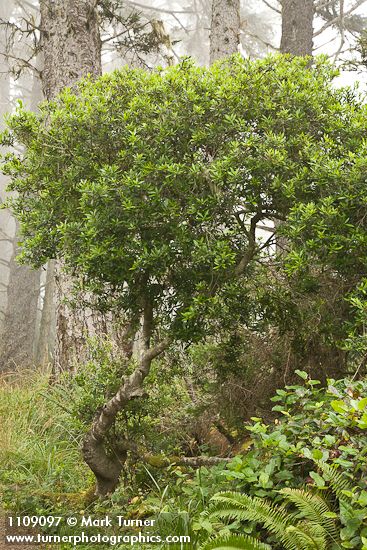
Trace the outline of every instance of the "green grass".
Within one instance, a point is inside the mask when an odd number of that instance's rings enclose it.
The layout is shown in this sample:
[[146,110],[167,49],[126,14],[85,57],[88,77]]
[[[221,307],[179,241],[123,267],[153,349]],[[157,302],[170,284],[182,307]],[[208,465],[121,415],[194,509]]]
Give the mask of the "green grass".
[[78,440],[73,431],[71,417],[58,402],[57,393],[48,383],[49,373],[42,371],[23,371],[0,378],[0,492],[3,507],[16,511],[36,512],[43,507],[62,506],[63,495],[70,493],[75,494],[88,489],[93,481],[92,475],[81,459]]

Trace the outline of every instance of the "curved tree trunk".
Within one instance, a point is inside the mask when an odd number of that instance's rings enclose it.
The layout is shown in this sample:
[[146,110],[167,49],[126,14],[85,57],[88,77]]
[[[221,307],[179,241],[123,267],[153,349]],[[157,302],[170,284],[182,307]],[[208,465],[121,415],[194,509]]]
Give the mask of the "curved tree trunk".
[[[153,318],[153,308],[151,302],[147,301],[144,307],[140,354],[137,368],[128,376],[122,380],[121,386],[117,392],[103,407],[97,414],[89,431],[84,438],[82,449],[84,459],[95,475],[96,479],[96,496],[103,497],[114,491],[117,487],[122,469],[127,457],[127,452],[135,448],[127,441],[111,441],[108,451],[107,441],[109,433],[115,422],[117,414],[124,409],[129,402],[133,399],[144,396],[143,382],[150,371],[151,364],[154,358],[160,355],[169,346],[169,340],[164,340],[151,348],[151,342]],[[122,341],[129,343],[134,337],[136,330],[136,323],[131,322],[122,337]],[[131,345],[127,345],[127,349],[131,351]],[[129,357],[130,351],[128,351],[127,358]]]
[[237,52],[238,51],[240,27],[240,0],[212,0],[211,28],[210,41],[210,62],[211,64],[217,60]]

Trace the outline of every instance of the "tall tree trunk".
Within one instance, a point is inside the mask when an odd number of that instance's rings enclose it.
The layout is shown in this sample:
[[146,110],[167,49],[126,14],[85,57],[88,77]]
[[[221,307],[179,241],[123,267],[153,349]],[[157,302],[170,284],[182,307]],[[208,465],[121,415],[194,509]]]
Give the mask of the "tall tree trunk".
[[[84,76],[90,74],[97,77],[101,74],[101,43],[97,10],[95,0],[41,0],[41,43],[44,59],[44,65],[42,73],[43,87],[46,98],[51,99],[56,95],[66,86],[71,86]],[[72,283],[62,272],[61,265],[56,262],[55,269],[56,291],[56,345],[54,363],[54,369],[56,374],[61,371],[70,368],[76,360],[81,360],[84,355],[86,336],[98,332],[101,328],[100,324],[96,330],[96,319],[92,317],[91,313],[71,308],[64,299],[71,295]],[[51,281],[49,276],[47,290],[51,288]],[[53,269],[52,264],[48,268],[50,273]]]
[[[314,4],[314,0],[282,0],[282,28],[280,49],[281,53],[290,54],[297,56],[312,56],[313,46],[313,22],[315,10]],[[278,252],[282,254],[287,250],[287,242],[285,238],[278,236],[276,240],[276,247]],[[274,220],[274,225],[277,229],[282,224],[278,220]]]
[[[37,328],[37,307],[40,289],[40,272],[18,264],[16,258],[20,250],[18,244],[18,225],[8,210],[1,210],[0,215],[0,353],[0,371],[16,367],[28,367],[33,366],[35,359],[35,343]],[[10,93],[10,75],[6,60],[3,55],[0,62],[3,68],[0,80],[0,90],[1,104],[0,108],[1,126],[3,125],[3,115],[11,110]],[[5,20],[9,20],[14,9],[12,2],[6,2],[0,6],[0,17]],[[5,189],[7,185],[7,177],[0,175],[0,196],[3,201],[5,197]],[[1,52],[6,52],[6,30],[2,25],[1,30],[0,46]],[[36,89],[34,76],[32,90],[32,96]],[[31,97],[31,108],[35,107]]]
[[219,59],[223,58],[238,51],[240,27],[240,0],[212,0],[211,28],[210,41],[210,64]]
[[289,53],[298,56],[311,56],[313,49],[313,22],[315,9],[314,4],[314,0],[282,0],[282,32],[280,49],[282,53]]
[[[315,9],[314,0],[282,0],[282,21],[281,52],[299,56],[312,56],[313,50],[313,22],[315,14]],[[311,371],[316,378],[324,379],[328,376],[342,376],[345,372],[347,355],[345,351],[338,349],[335,344],[327,347],[320,336],[316,336],[309,350],[303,358],[301,366],[299,363],[293,366],[300,368],[305,368]],[[283,237],[277,237],[277,247],[281,254],[287,249],[287,240]],[[274,224],[276,228],[280,226],[281,222],[275,220]]]
[[52,363],[54,358],[54,353],[56,334],[56,323],[55,284],[55,262],[50,260],[41,275],[41,293],[40,316],[38,336],[36,344],[36,360],[37,364],[43,365]]
[[[37,308],[40,290],[40,274],[39,270],[32,270],[17,263],[16,257],[20,251],[16,236],[13,243],[13,251],[9,266],[9,282],[7,290],[7,307],[5,312],[3,329],[1,333],[0,345],[1,349],[0,371],[16,367],[30,367],[34,365],[35,359],[35,346],[37,326]],[[16,224],[16,235],[18,232],[18,224]]]
[[41,43],[44,59],[44,65],[42,75],[44,93],[47,99],[53,98],[63,87],[72,85],[85,75],[90,74],[98,77],[101,73],[101,43],[98,19],[95,0],[41,0],[40,4],[41,16]]
[[[2,335],[5,325],[5,319],[8,307],[8,299],[7,292],[9,281],[9,271],[12,254],[15,223],[9,211],[1,209],[0,212],[0,358],[3,352],[3,342]],[[6,112],[10,110],[10,77],[3,59],[0,59],[0,129],[3,130],[3,118]],[[6,198],[7,177],[0,173],[0,202],[3,202]],[[0,7],[0,15],[4,17],[4,6]],[[1,40],[1,47],[4,48],[3,40]],[[0,365],[0,372],[4,366]],[[0,38],[2,39],[3,32],[1,32]]]

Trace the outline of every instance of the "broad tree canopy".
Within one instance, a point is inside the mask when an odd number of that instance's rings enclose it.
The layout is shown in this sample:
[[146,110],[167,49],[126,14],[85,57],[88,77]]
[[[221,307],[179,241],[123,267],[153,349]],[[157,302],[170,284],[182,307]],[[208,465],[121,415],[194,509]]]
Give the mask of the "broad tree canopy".
[[21,223],[23,234],[23,260],[39,267],[50,258],[60,258],[81,286],[104,309],[121,308],[131,316],[138,315],[147,300],[154,305],[156,326],[174,331],[177,337],[192,338],[203,329],[203,316],[211,308],[230,304],[251,274],[255,260],[261,258],[263,245],[255,239],[255,225],[265,219],[284,220],[295,205],[317,200],[330,192],[336,177],[349,180],[362,166],[356,155],[366,134],[365,110],[355,91],[335,89],[333,82],[335,71],[322,59],[316,59],[310,69],[308,59],[277,56],[254,62],[236,55],[209,68],[198,68],[189,58],[173,68],[150,71],[125,69],[103,76],[96,81],[86,79],[73,89],[66,89],[54,101],[43,104],[38,114],[27,112],[21,105],[8,122],[9,130],[3,137],[3,143],[22,144],[23,153],[8,156],[5,171],[12,176],[11,189],[18,192],[11,205]]

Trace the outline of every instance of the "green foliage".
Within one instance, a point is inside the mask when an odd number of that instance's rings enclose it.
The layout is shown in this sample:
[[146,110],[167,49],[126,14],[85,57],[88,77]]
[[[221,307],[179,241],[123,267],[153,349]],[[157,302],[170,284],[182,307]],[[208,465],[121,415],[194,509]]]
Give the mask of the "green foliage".
[[[367,506],[357,510],[350,499],[351,490],[347,490],[346,479],[333,468],[320,464],[321,470],[326,473],[331,488],[336,498],[336,504],[327,502],[325,497],[307,490],[286,488],[279,491],[284,502],[280,504],[272,504],[267,500],[238,493],[219,493],[213,497],[214,504],[211,508],[210,517],[226,520],[259,523],[281,543],[281,548],[293,550],[321,550],[343,548],[361,548],[361,538],[355,532],[351,533],[357,522],[360,527],[362,519],[367,519]],[[333,507],[337,506],[337,514]],[[353,534],[353,539],[347,535]],[[346,517],[346,510],[350,517]]]
[[88,349],[89,353],[89,360],[84,364],[79,366],[76,374],[65,374],[58,385],[58,389],[71,397],[70,402],[70,410],[73,416],[80,424],[77,422],[76,428],[83,431],[89,426],[96,413],[105,403],[109,399],[115,394],[120,386],[123,376],[127,374],[129,367],[126,360],[114,352],[111,344],[106,338],[104,341],[98,340],[90,340]]
[[[361,166],[357,156],[365,130],[362,106],[356,92],[334,90],[332,83],[335,72],[324,60],[318,60],[308,69],[307,60],[278,56],[255,62],[235,56],[208,69],[196,67],[189,59],[167,70],[146,71],[125,69],[102,77],[96,83],[86,79],[78,85],[76,93],[66,88],[56,101],[43,104],[39,114],[29,113],[21,106],[9,120],[3,143],[24,145],[25,153],[7,155],[4,171],[12,177],[10,188],[18,193],[10,203],[23,228],[23,261],[39,266],[52,257],[62,258],[64,265],[77,279],[81,288],[90,292],[94,305],[104,309],[118,308],[133,316],[140,313],[143,298],[148,298],[155,304],[156,324],[178,338],[192,340],[216,327],[204,319],[218,318],[233,307],[241,319],[249,316],[238,308],[238,296],[249,297],[241,274],[250,279],[257,259],[262,256],[262,246],[254,241],[252,232],[256,223],[269,218],[284,219],[295,204],[319,197],[325,185],[334,180],[330,168],[339,170],[341,178],[354,176]],[[344,158],[354,167],[344,169]]]
[[320,387],[319,381],[310,379],[307,373],[299,370],[298,374],[304,381],[303,385],[286,387],[278,390],[273,400],[276,404],[273,409],[282,416],[272,424],[265,424],[260,418],[256,418],[248,428],[252,435],[253,447],[245,456],[236,456],[228,466],[228,477],[235,480],[242,491],[256,498],[268,497],[277,503],[286,490],[291,501],[291,494],[301,494],[289,492],[291,487],[302,488],[307,484],[325,493],[328,486],[332,488],[340,502],[339,516],[343,526],[341,536],[343,548],[358,548],[366,531],[366,514],[365,505],[367,429],[365,424],[366,406],[366,381],[330,380],[326,388]]
[[283,496],[292,502],[296,501],[303,519],[297,522],[297,516],[288,512],[286,508],[278,505],[273,505],[264,500],[257,497],[251,497],[238,493],[225,493],[216,495],[213,499],[215,503],[212,509],[211,515],[224,519],[245,520],[260,523],[280,541],[284,548],[292,550],[298,549],[303,550],[323,550],[327,548],[327,539],[329,534],[326,528],[330,523],[330,519],[323,514],[331,513],[327,505],[323,507],[315,497],[299,490]]
[[[243,548],[258,548],[261,540],[275,549],[287,548],[285,541],[278,542],[285,533],[300,549],[313,548],[308,537],[317,538],[320,549],[325,541],[337,540],[338,546],[328,548],[364,548],[367,531],[367,503],[365,453],[367,446],[364,427],[359,424],[364,412],[365,381],[330,381],[328,388],[322,388],[301,371],[302,385],[278,391],[276,405],[281,405],[280,417],[274,424],[266,424],[257,419],[249,426],[253,447],[243,456],[238,456],[228,465],[193,470],[173,464],[163,469],[128,463],[129,473],[125,482],[109,500],[92,504],[87,492],[93,483],[82,464],[75,433],[82,431],[72,414],[72,401],[77,389],[69,388],[69,394],[60,386],[49,387],[45,375],[26,382],[26,388],[14,381],[1,387],[0,398],[0,413],[7,411],[8,421],[2,424],[1,473],[2,505],[12,510],[30,512],[35,514],[49,511],[65,513],[88,509],[91,514],[99,515],[116,513],[132,517],[153,517],[157,519],[156,530],[163,536],[174,533],[190,535],[193,548]],[[97,363],[90,362],[86,371],[79,374],[84,383],[79,388],[81,401],[86,404],[89,391],[94,405],[97,398],[103,401],[103,377],[97,367],[108,363],[110,347],[95,347],[92,358]],[[170,450],[179,436],[177,425],[164,424],[163,435],[167,438],[166,449]],[[154,449],[154,438],[150,432],[160,430],[144,421],[149,409],[140,412],[145,432],[145,443]],[[219,491],[232,491],[234,496],[224,506],[222,501],[210,507],[210,499]],[[130,426],[129,437],[141,437],[132,430],[136,419]],[[157,447],[165,443],[157,434]],[[166,400],[160,414],[165,419]],[[120,427],[126,429],[125,421],[120,420]],[[88,422],[89,407],[83,422]],[[167,416],[173,413],[174,407],[168,409]]]
[[[317,197],[292,205],[288,221],[282,230],[291,243],[291,250],[286,259],[286,268],[288,275],[296,281],[302,281],[308,278],[317,280],[321,273],[327,274],[333,286],[338,285],[347,301],[351,315],[345,324],[347,334],[340,343],[359,367],[364,367],[367,345],[364,327],[367,309],[366,290],[367,286],[366,275],[367,262],[365,252],[367,244],[367,232],[366,211],[367,203],[365,173],[366,169],[366,145],[365,141],[356,148],[352,146],[338,162],[326,163],[316,176],[320,192]],[[363,109],[354,122],[357,135],[366,121],[366,115]],[[335,136],[329,135],[325,143],[326,147],[331,149],[340,148]]]
[[219,537],[213,540],[209,540],[201,546],[201,550],[269,550],[270,546],[262,543],[251,537],[244,535],[231,535],[233,536]]
[[[160,489],[154,497],[150,488],[139,504],[159,516],[162,532],[168,532],[173,525],[181,525],[183,533],[190,533],[194,545],[209,544],[216,548],[226,545],[251,544],[253,538],[270,544],[273,549],[294,548],[362,548],[367,534],[367,510],[365,452],[367,445],[364,429],[358,426],[358,421],[363,415],[365,381],[330,381],[327,388],[320,387],[319,381],[311,380],[305,372],[298,371],[304,384],[278,391],[274,401],[282,408],[274,412],[281,416],[272,424],[266,424],[257,418],[249,426],[253,447],[243,456],[237,455],[229,465],[210,469],[201,468],[193,479],[191,472],[173,468],[167,474],[166,481],[159,480]],[[231,490],[233,496],[224,507],[222,501],[208,509],[208,499],[220,488],[225,491]],[[242,493],[233,493],[234,488]]]
[[276,498],[276,491],[284,486],[300,486],[306,481],[321,488],[326,485],[320,473],[314,471],[314,461],[327,462],[341,467],[345,474],[363,487],[366,479],[365,475],[367,436],[365,421],[366,415],[366,382],[345,379],[338,381],[330,380],[327,388],[319,387],[319,381],[310,379],[305,372],[299,371],[300,376],[305,379],[303,385],[288,386],[278,390],[272,399],[276,404],[272,409],[281,415],[273,424],[267,424],[257,417],[247,428],[252,434],[253,448],[243,457],[237,456],[229,466],[230,475],[256,496],[271,496]]
[[[168,362],[158,361],[152,368],[147,381],[147,389],[142,398],[133,400],[118,414],[108,438],[111,446],[126,438],[137,444],[142,450],[157,453],[157,460],[163,459],[165,454],[180,455],[185,441],[187,425],[194,420],[192,404],[183,383],[181,371],[172,367]],[[66,374],[55,387],[60,397],[60,403],[69,402],[68,409],[71,415],[70,422],[77,437],[89,429],[96,413],[117,391],[125,377],[129,375],[136,365],[133,359],[128,360],[115,349],[107,338],[105,339],[89,340],[89,360],[79,366],[76,374]],[[143,484],[146,479],[146,472],[137,465],[135,474]]]
[[196,548],[214,532],[214,527],[208,519],[207,509],[211,499],[218,490],[228,488],[228,481],[222,476],[225,464],[210,468],[202,467],[193,472],[189,469],[185,469],[172,465],[168,470],[164,478],[159,480],[151,475],[155,483],[147,488],[147,493],[138,505],[147,510],[156,517],[155,527],[162,537],[173,533],[181,535],[189,535],[191,540],[191,547]]
[[[235,56],[208,69],[196,67],[189,59],[167,70],[144,71],[125,68],[94,81],[86,79],[74,89],[65,89],[56,100],[43,104],[38,114],[27,112],[20,103],[1,141],[22,151],[5,155],[4,170],[11,178],[10,190],[15,192],[9,203],[21,224],[23,237],[22,261],[39,266],[51,258],[60,259],[86,304],[103,311],[116,310],[137,323],[143,307],[149,302],[153,307],[153,337],[161,339],[168,333],[172,340],[194,342],[207,335],[206,348],[195,348],[184,374],[210,362],[202,390],[214,389],[213,365],[219,373],[218,383],[243,369],[250,380],[261,368],[272,373],[284,362],[284,335],[293,330],[290,348],[305,355],[319,336],[323,343],[342,346],[359,364],[361,374],[365,365],[366,279],[366,107],[354,89],[336,90],[333,85],[334,70],[321,59],[310,68],[307,60],[280,56],[254,62]],[[97,512],[109,507],[134,513],[166,515],[166,524],[193,534],[196,545],[219,531],[220,540],[206,542],[206,548],[263,548],[249,537],[265,539],[264,527],[271,532],[269,542],[280,541],[287,548],[325,548],[337,537],[341,548],[360,548],[366,537],[367,389],[365,380],[329,380],[326,388],[299,369],[303,383],[276,390],[273,424],[256,417],[248,427],[252,446],[244,456],[237,455],[227,468],[192,471],[172,466],[161,474],[130,462],[126,488],[120,488],[107,503],[95,505]],[[91,359],[74,378],[47,390],[47,399],[37,391],[33,397],[23,388],[1,393],[1,400],[15,410],[13,398],[20,402],[21,415],[13,416],[3,429],[5,446],[0,452],[7,470],[1,473],[5,505],[18,509],[48,509],[51,501],[46,492],[81,492],[87,479],[78,454],[79,437],[134,365],[114,355],[108,345],[92,346]],[[122,435],[153,450],[180,451],[185,413],[192,421],[194,406],[182,388],[182,374],[161,361],[150,372],[150,399],[134,400],[117,419],[111,434],[115,444]],[[255,239],[255,225],[267,219],[284,221],[279,230],[287,239],[288,255],[275,259],[280,270],[269,269],[268,245]],[[217,516],[208,514],[208,501],[215,491],[232,489],[235,482],[240,494],[233,493],[224,512],[222,498]],[[241,360],[237,352],[256,348],[250,360]],[[270,364],[260,360],[264,348],[273,350]],[[218,524],[218,513],[233,519],[232,523]],[[218,327],[230,336],[218,345]],[[324,497],[330,487],[334,492],[329,504]],[[39,487],[39,496],[30,490],[30,485]],[[191,514],[187,523],[181,519],[184,512]],[[316,348],[317,365],[323,364]],[[242,530],[244,538],[232,535]]]
[[[168,533],[175,525],[179,533],[190,534],[193,546],[208,543],[221,545],[238,532],[265,541],[264,534],[253,519],[243,522],[244,517],[232,517],[223,523],[213,514],[208,513],[209,500],[217,490],[242,490],[241,498],[250,503],[252,512],[256,509],[254,503],[258,503],[263,513],[274,510],[285,501],[289,504],[280,517],[290,528],[290,537],[297,540],[300,548],[307,547],[309,536],[317,537],[322,541],[338,540],[338,548],[361,548],[366,534],[365,448],[367,444],[364,432],[357,424],[363,413],[362,407],[365,391],[365,381],[330,381],[328,388],[320,387],[319,381],[311,380],[305,372],[298,371],[303,384],[278,391],[274,402],[282,408],[274,412],[280,415],[273,424],[266,424],[257,418],[249,426],[253,447],[242,456],[236,456],[229,465],[209,469],[200,468],[194,477],[190,471],[172,466],[163,477],[154,469],[155,484],[145,483],[146,490],[134,509],[158,515],[160,530]],[[266,542],[277,548],[284,548],[283,543],[278,544],[271,536]],[[217,533],[220,540],[211,541]],[[230,545],[241,542],[231,540]],[[303,525],[307,518],[309,525]],[[278,532],[282,534],[282,524]]]

